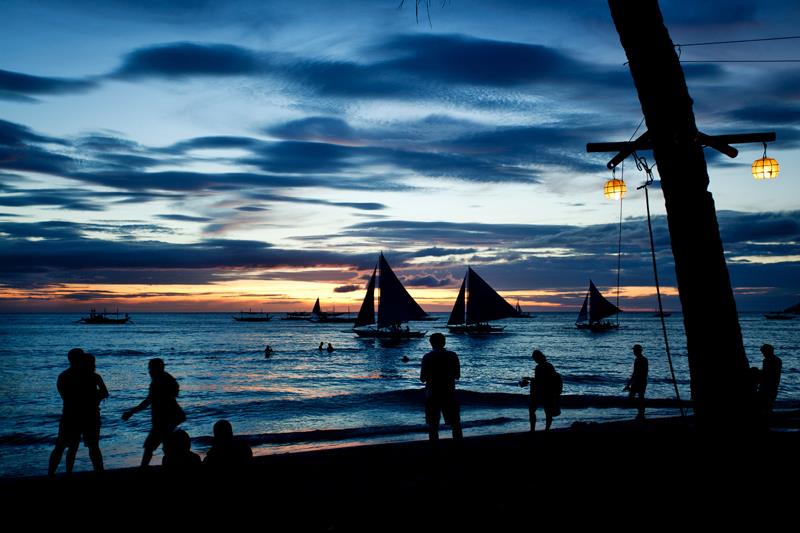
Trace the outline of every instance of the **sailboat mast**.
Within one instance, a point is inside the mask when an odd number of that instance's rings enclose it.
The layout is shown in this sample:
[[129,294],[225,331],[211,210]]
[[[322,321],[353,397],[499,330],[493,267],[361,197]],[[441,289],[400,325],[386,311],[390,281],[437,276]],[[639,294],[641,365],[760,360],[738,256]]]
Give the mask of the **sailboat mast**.
[[464,317],[464,324],[468,324],[468,311],[469,305],[468,307],[469,297],[469,274],[472,268],[468,266],[468,269],[465,278],[465,294]]

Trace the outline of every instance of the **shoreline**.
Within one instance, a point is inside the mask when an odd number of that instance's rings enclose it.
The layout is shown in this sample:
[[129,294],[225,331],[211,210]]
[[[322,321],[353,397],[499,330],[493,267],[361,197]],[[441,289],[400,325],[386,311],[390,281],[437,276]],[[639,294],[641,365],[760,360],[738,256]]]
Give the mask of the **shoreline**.
[[[731,497],[748,496],[751,505],[760,498],[778,498],[779,479],[791,482],[800,471],[797,449],[800,441],[800,410],[776,412],[774,431],[747,435],[733,428],[727,434],[702,435],[678,417],[603,423],[582,423],[549,432],[497,434],[467,437],[459,448],[442,432],[443,440],[435,447],[426,441],[374,444],[255,457],[248,471],[221,477],[202,472],[187,478],[172,478],[160,467],[114,469],[97,476],[87,471],[67,476],[0,479],[0,493],[6,502],[35,502],[68,507],[89,501],[94,512],[117,517],[131,501],[203,504],[206,500],[238,509],[233,521],[263,517],[289,526],[287,530],[342,531],[357,529],[370,522],[377,530],[407,527],[448,516],[444,523],[470,526],[473,519],[490,519],[508,526],[530,526],[533,509],[543,512],[541,506],[562,510],[574,505],[582,508],[648,500],[675,496],[672,492],[678,486],[684,499],[689,495],[703,499],[707,491]],[[198,509],[182,517],[188,521],[202,520]],[[396,505],[409,506],[409,514],[395,514]],[[374,522],[392,517],[383,527]]]

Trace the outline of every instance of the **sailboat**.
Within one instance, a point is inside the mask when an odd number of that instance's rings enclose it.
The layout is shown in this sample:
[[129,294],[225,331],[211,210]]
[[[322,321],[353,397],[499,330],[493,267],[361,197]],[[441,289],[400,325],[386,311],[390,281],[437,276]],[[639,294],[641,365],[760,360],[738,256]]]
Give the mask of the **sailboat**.
[[592,331],[607,331],[619,327],[618,321],[615,323],[604,319],[622,311],[603,296],[590,279],[589,290],[585,298],[576,321],[576,327],[579,329],[588,329]]
[[248,312],[240,311],[239,316],[232,316],[233,319],[238,322],[265,322],[270,321],[272,317],[269,313],[260,312],[253,312],[251,308]]
[[502,332],[505,328],[501,326],[493,326],[488,323],[490,321],[517,316],[517,310],[504,299],[469,267],[467,271],[448,321],[447,326],[451,332],[456,333],[484,334]]
[[519,303],[518,299],[517,302],[515,306],[516,314],[511,318],[533,318],[533,315],[529,312],[527,312],[523,311]]
[[[402,328],[401,324],[408,321],[425,319],[427,314],[408,293],[392,270],[381,252],[377,264],[370,279],[365,297],[355,322],[353,331],[360,337],[398,340],[424,337],[426,331],[413,331],[408,327]],[[380,295],[378,304],[377,321],[374,306],[374,295],[376,287],[376,277]],[[376,323],[377,328],[363,328]]]
[[355,322],[355,318],[351,318],[348,311],[347,316],[341,316],[345,313],[341,313],[333,312],[322,312],[319,299],[318,297],[308,319],[310,322],[325,323],[338,323]]

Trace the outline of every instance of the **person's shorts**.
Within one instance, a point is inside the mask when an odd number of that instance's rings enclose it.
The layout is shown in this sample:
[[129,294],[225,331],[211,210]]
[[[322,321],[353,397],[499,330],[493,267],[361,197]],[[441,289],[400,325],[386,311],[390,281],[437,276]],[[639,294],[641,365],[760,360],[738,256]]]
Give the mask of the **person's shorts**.
[[444,398],[430,397],[426,398],[425,411],[426,422],[429,424],[438,424],[440,419],[440,413],[444,418],[445,424],[452,425],[460,422],[460,408],[458,402],[454,396]]
[[71,447],[76,447],[80,444],[82,427],[80,421],[72,417],[68,417],[62,416],[59,425],[59,429],[57,439],[57,445],[59,446],[73,448]]
[[548,401],[536,401],[532,400],[529,407],[530,412],[534,413],[538,407],[542,407],[544,411],[546,416],[551,417],[555,417],[561,415],[561,411],[558,400]]

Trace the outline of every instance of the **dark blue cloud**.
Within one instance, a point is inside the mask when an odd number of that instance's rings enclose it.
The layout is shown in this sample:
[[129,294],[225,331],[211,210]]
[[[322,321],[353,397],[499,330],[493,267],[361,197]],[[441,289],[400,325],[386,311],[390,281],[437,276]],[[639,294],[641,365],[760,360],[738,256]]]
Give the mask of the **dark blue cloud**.
[[81,93],[86,92],[97,87],[97,82],[93,80],[70,79],[34,76],[0,69],[0,99],[5,95],[6,99],[27,102],[36,102],[30,95],[57,95]]
[[435,288],[440,287],[452,286],[457,284],[457,281],[448,277],[440,279],[430,275],[425,275],[421,276],[407,276],[403,278],[403,283],[408,286],[427,287]]
[[800,106],[795,104],[785,103],[772,103],[774,104],[752,105],[738,108],[730,112],[729,115],[732,119],[759,124],[766,124],[795,125],[800,123]]
[[379,66],[406,75],[413,75],[445,83],[500,87],[513,87],[538,82],[562,82],[568,79],[573,80],[581,72],[588,70],[587,66],[554,49],[545,46],[474,38],[461,35],[432,35],[417,34],[392,37],[380,46],[380,50],[401,55],[401,57],[384,62]]
[[185,215],[177,214],[159,214],[161,215],[156,215],[158,219],[185,222],[210,222],[212,219],[208,217],[202,217]]
[[109,76],[122,79],[157,78],[178,78],[200,76],[213,76],[218,77],[251,75],[262,73],[265,65],[258,55],[247,49],[233,45],[181,42],[177,42],[141,48],[126,54],[120,67]]

